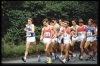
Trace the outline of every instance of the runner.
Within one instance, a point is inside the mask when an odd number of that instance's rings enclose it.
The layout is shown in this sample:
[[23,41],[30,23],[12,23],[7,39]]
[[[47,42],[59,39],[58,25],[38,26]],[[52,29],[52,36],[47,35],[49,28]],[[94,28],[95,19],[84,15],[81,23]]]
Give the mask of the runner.
[[[96,29],[93,25],[93,19],[89,19],[88,21],[88,25],[86,29],[87,34],[87,38],[84,48],[85,52],[88,57],[86,60],[87,61],[91,59],[91,57],[93,61],[95,61],[95,57],[94,59],[96,53],[95,50],[96,43],[95,45],[94,40],[94,39],[97,34],[96,33]],[[93,49],[93,59],[90,55],[88,49],[87,49],[91,41]]]
[[71,42],[71,38],[70,40],[71,36],[71,32],[73,29],[69,27],[69,21],[64,21],[64,27],[62,31],[63,35],[64,40],[63,38],[64,45],[64,49],[65,55],[63,60],[60,59],[61,62],[64,63],[68,62],[69,54]]
[[[95,52],[97,53],[97,36],[95,36],[94,41],[93,41],[95,45],[96,46],[92,46],[92,43],[90,43],[90,47],[93,52],[93,48],[95,48]],[[97,24],[95,20],[93,23],[93,25],[96,29],[96,34],[97,32]],[[92,53],[91,56],[93,56]]]
[[[50,51],[50,52],[52,59],[53,63],[55,60],[55,56],[52,54],[54,53],[52,47],[53,42],[50,43],[50,49],[49,47]],[[50,26],[53,27],[54,26],[54,22],[51,20],[50,21]],[[52,40],[54,36],[50,39]],[[53,33],[54,33],[53,29],[52,32]]]
[[78,25],[76,24],[76,20],[72,20],[72,24],[71,28],[73,28],[73,31],[71,32],[72,38],[71,51],[72,51],[73,55],[70,57],[74,57],[72,56],[76,54],[73,53],[74,51],[74,45],[77,40],[77,31]]
[[48,19],[44,19],[43,22],[44,27],[42,29],[40,40],[40,41],[44,43],[44,49],[47,59],[47,63],[52,63],[51,57],[49,56],[51,56],[50,53],[50,48],[49,50],[50,47],[51,39],[53,35],[52,33],[53,27],[52,27],[48,24],[49,20]]
[[64,27],[63,23],[64,25],[64,21],[61,19],[59,19],[59,25],[57,35],[58,39],[57,37],[57,42],[59,43],[59,47],[61,52],[61,54],[59,58],[62,59],[63,59],[63,53],[64,55],[63,50],[64,50],[63,47],[64,47],[63,40],[62,30]]
[[97,48],[98,36],[97,38],[98,34],[98,31],[97,33],[98,29],[97,21],[95,19],[94,23],[94,27],[95,25],[97,35],[94,40],[95,40],[95,45],[96,43],[95,50],[97,54]]
[[77,39],[77,42],[79,42],[80,54],[79,59],[82,60],[83,60],[83,54],[84,52],[83,47],[85,42],[86,36],[86,25],[83,24],[83,20],[81,19],[79,19],[79,27],[77,29],[77,33],[78,35],[76,39]]
[[29,18],[28,21],[28,23],[24,29],[25,32],[26,30],[26,49],[24,57],[23,56],[22,61],[26,62],[26,57],[27,57],[30,45],[30,42],[34,43],[33,44],[34,51],[38,54],[38,61],[42,60],[40,58],[40,56],[38,50],[36,47],[36,43],[35,34],[35,28],[34,24],[31,23],[33,22],[32,18]]
[[[69,56],[67,61],[69,61],[72,57],[74,62],[76,59],[77,55],[73,53],[73,52],[69,50]],[[69,26],[69,22],[67,23],[68,25],[68,27],[72,29],[71,31],[71,35],[70,40],[72,36],[72,31],[74,31],[74,28]],[[71,42],[70,49],[72,46],[71,47],[72,43]],[[77,32],[75,34],[77,37]],[[70,57],[71,57],[71,58],[70,59]]]
[[52,59],[55,60],[58,58],[57,52],[58,53],[56,48],[57,38],[57,33],[59,25],[56,21],[56,19],[54,18],[52,18],[53,28],[54,31],[54,35],[52,39],[52,50],[53,48]]

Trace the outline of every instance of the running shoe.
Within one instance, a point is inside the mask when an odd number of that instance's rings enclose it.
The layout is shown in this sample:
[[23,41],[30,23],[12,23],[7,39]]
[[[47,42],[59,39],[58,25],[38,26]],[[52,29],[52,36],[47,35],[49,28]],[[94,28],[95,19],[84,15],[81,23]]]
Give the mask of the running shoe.
[[38,58],[38,62],[42,61],[40,60],[42,59]]
[[59,58],[58,55],[55,55],[55,60]]
[[60,55],[59,59],[63,60],[63,57],[61,56]]
[[67,61],[71,61],[70,60],[69,56]]
[[79,56],[81,57],[78,59],[83,60],[83,56]]
[[52,60],[54,63],[55,59],[55,56],[52,56]]
[[68,61],[61,60],[60,61],[64,64]]
[[92,58],[92,61],[95,61],[95,58]]
[[45,62],[46,64],[48,62],[48,58]]
[[92,58],[91,54],[90,57],[87,58],[86,61],[90,60]]
[[73,61],[75,61],[77,56],[78,55],[73,55]]
[[47,64],[51,64],[52,62],[52,60],[50,58],[47,63]]
[[22,60],[23,62],[27,62],[26,61],[23,57]]

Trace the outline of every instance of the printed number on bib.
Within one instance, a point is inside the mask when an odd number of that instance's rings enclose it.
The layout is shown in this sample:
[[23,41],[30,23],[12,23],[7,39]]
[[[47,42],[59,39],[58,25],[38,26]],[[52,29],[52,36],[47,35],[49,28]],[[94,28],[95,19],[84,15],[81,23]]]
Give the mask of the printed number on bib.
[[79,35],[82,35],[82,33],[79,33]]
[[50,33],[49,32],[45,32],[44,36],[50,36]]
[[87,32],[87,36],[91,36],[93,34],[91,32]]
[[31,36],[31,33],[29,32],[26,33],[27,36]]
[[62,35],[65,37],[67,37],[67,34]]

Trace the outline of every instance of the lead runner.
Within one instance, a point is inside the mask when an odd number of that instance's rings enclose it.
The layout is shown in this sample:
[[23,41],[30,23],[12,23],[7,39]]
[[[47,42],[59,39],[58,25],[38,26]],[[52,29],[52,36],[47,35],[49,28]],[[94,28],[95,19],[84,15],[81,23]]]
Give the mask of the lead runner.
[[30,45],[30,42],[34,43],[33,44],[34,50],[38,55],[38,61],[42,60],[40,58],[40,56],[38,50],[36,46],[35,31],[35,27],[33,23],[32,25],[33,20],[34,19],[30,18],[28,19],[28,23],[24,29],[25,32],[26,30],[26,49],[24,57],[23,56],[22,61],[26,62],[26,57],[27,57]]

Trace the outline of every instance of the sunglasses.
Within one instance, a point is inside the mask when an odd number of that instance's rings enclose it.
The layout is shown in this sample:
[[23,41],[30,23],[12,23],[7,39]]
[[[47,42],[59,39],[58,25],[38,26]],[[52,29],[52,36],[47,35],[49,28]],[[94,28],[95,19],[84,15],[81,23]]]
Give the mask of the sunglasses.
[[78,23],[82,23],[84,22],[80,22]]

